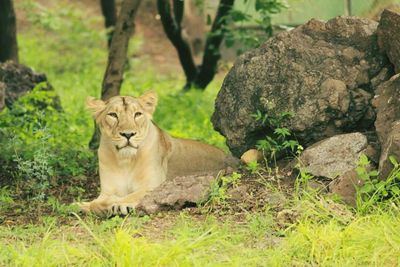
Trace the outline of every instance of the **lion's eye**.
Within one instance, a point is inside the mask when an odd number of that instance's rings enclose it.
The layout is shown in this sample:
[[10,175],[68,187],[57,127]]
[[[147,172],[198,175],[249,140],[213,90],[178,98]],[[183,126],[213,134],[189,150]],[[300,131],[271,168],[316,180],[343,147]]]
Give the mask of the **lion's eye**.
[[117,114],[114,112],[110,112],[112,113],[108,113],[108,115],[114,117],[114,118],[118,118]]
[[139,117],[143,115],[141,112],[136,112],[134,115],[135,118]]

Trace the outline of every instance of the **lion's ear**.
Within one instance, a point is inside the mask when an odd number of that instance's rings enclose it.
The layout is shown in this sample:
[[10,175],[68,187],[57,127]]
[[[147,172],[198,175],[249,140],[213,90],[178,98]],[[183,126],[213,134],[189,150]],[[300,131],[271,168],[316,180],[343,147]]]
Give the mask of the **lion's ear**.
[[147,91],[149,92],[145,92],[142,96],[141,95],[138,99],[140,103],[145,110],[147,112],[152,115],[153,114],[155,110],[157,105],[158,99],[157,93],[154,91]]
[[105,102],[101,100],[97,99],[93,97],[88,97],[86,101],[86,106],[92,113],[94,118],[97,118],[99,114],[103,111],[106,106]]

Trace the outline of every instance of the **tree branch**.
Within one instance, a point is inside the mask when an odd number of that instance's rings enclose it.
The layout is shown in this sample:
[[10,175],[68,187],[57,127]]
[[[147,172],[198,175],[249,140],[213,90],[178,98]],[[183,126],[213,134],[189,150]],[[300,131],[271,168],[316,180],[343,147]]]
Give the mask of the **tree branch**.
[[169,0],[157,0],[157,4],[158,10],[164,30],[168,38],[176,49],[183,69],[187,80],[187,84],[191,84],[191,83],[195,78],[197,74],[197,68],[194,62],[189,44],[182,37],[182,35],[180,23],[182,19],[183,13],[183,1],[174,1],[174,11],[176,16],[175,20],[172,16],[172,12],[171,7]]
[[173,0],[173,5],[174,15],[175,21],[179,28],[181,28],[182,18],[183,20],[184,8],[184,0]]
[[223,28],[227,22],[226,17],[232,8],[235,0],[220,0],[217,12],[210,32],[206,40],[205,50],[201,67],[198,75],[194,83],[195,87],[203,89],[211,82],[217,70],[217,64],[221,56],[219,48],[224,37],[224,33]]
[[115,0],[100,0],[101,8],[103,16],[105,20],[105,27],[107,30],[107,37],[108,47],[110,47],[113,34],[115,25],[116,25],[117,17],[116,11]]

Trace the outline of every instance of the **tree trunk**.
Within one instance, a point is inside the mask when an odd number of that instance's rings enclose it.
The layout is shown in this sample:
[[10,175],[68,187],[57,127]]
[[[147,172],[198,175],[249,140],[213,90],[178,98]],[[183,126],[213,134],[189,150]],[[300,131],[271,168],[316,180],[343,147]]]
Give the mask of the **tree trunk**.
[[202,64],[199,68],[196,66],[193,59],[192,52],[188,43],[182,36],[182,30],[181,23],[183,15],[184,1],[180,0],[173,0],[173,11],[171,8],[170,0],[157,0],[158,10],[164,30],[167,36],[176,49],[183,69],[186,77],[186,85],[184,86],[184,90],[188,90],[193,87],[204,90],[208,84],[212,81],[217,70],[217,64],[221,56],[219,49],[221,43],[224,37],[224,32],[223,28],[226,24],[226,17],[234,4],[234,0],[220,0],[216,16],[213,23],[211,30],[207,38],[205,48]]
[[344,0],[344,15],[347,16],[351,16],[352,14],[352,5],[351,0]]
[[[101,99],[103,100],[107,100],[112,97],[119,95],[123,77],[124,66],[126,61],[129,40],[134,30],[134,19],[140,4],[141,0],[124,0],[122,4],[113,35],[109,50],[108,61],[102,84]],[[89,144],[90,149],[96,149],[99,144],[99,131],[97,126],[95,132]]]
[[109,51],[108,61],[106,71],[104,75],[102,86],[102,92],[101,99],[106,100],[114,96],[119,95],[120,89],[122,82],[124,67],[126,60],[128,46],[130,37],[134,30],[134,19],[141,0],[124,0],[122,4],[120,13],[116,25]]
[[12,60],[18,63],[18,50],[16,32],[17,34],[16,25],[16,18],[15,14],[12,0],[0,0],[0,62],[4,62],[8,60]]
[[176,49],[178,54],[179,59],[187,80],[187,83],[185,87],[190,87],[192,82],[195,78],[197,74],[197,68],[194,62],[192,54],[190,47],[188,43],[182,36],[182,30],[181,23],[183,15],[184,5],[184,1],[178,0],[174,0],[174,10],[171,9],[171,5],[169,0],[157,0],[157,5],[163,27],[166,34],[169,39]]
[[[212,81],[217,71],[217,64],[221,57],[220,51],[220,47],[222,40],[223,42],[224,34],[223,28],[226,24],[226,17],[232,8],[235,0],[220,0],[216,16],[214,20],[212,25],[211,32],[207,37],[203,59],[198,75],[193,83],[194,87],[204,90],[208,84]],[[219,32],[219,34],[216,33]]]
[[115,0],[100,0],[101,8],[102,12],[105,22],[105,27],[107,30],[107,37],[108,47],[110,47],[113,34],[115,25],[116,25],[117,17],[116,9]]

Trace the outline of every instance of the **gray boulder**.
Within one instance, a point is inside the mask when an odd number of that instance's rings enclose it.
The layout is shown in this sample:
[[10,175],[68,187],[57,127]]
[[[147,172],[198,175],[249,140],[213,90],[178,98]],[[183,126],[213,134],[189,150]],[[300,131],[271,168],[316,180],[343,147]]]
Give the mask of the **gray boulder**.
[[400,73],[400,14],[391,10],[385,9],[381,15],[377,32],[378,34],[378,43],[381,50],[385,52],[393,65],[394,65],[396,73]]
[[283,32],[270,39],[259,48],[246,53],[237,60],[225,79],[217,97],[212,121],[216,130],[226,137],[228,146],[234,155],[238,157],[249,149],[254,148],[256,141],[273,131],[274,125],[265,126],[255,120],[252,115],[258,111],[271,117],[278,117],[283,112],[291,112],[296,115],[285,124],[303,146],[308,146],[316,142],[338,134],[355,131],[372,130],[376,114],[370,104],[376,86],[393,73],[385,55],[378,48],[376,30],[378,23],[374,21],[352,17],[338,17],[326,22],[313,20],[289,32]]
[[151,214],[168,210],[178,210],[190,206],[194,206],[198,203],[207,199],[209,195],[211,187],[211,182],[215,179],[216,175],[212,174],[205,175],[199,175],[183,176],[177,177],[172,180],[165,181],[165,182],[145,196],[136,208],[136,211],[140,214]]
[[307,172],[317,177],[322,177],[330,179],[334,179],[349,171],[354,170],[357,166],[357,164],[360,154],[365,152],[368,145],[366,136],[360,133],[352,133],[348,134],[337,135],[316,143],[305,150],[300,157],[300,162]]

